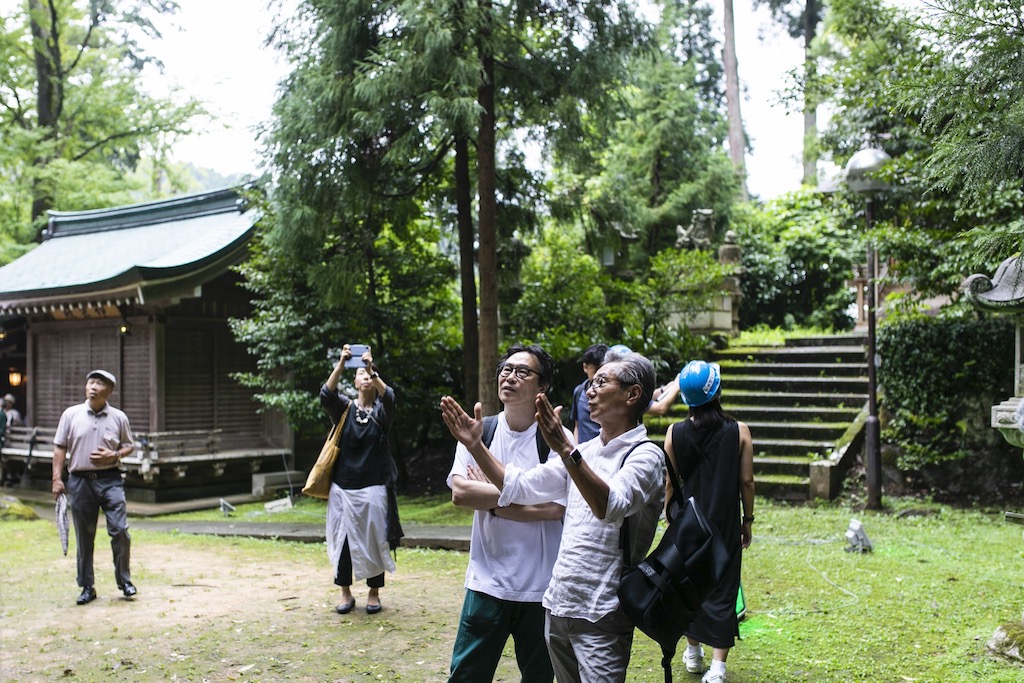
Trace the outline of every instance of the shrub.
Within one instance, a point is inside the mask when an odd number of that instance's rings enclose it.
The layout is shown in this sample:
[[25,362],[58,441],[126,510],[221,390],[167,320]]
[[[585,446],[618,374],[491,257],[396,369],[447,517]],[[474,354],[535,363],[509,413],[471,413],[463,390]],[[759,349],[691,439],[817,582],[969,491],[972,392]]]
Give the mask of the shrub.
[[741,311],[741,327],[747,328],[762,324],[774,327],[812,326],[840,330],[851,329],[853,322],[850,312],[853,296],[845,282],[853,276],[853,264],[862,260],[855,234],[845,226],[848,222],[844,207],[819,193],[799,192],[790,194],[769,203],[763,208],[735,212],[733,225],[739,237],[744,273],[741,281],[744,301]]
[[919,471],[947,462],[991,455],[1019,459],[1021,454],[1008,445],[989,425],[990,406],[1012,395],[1014,328],[1008,320],[1001,318],[976,319],[972,318],[941,319],[920,318],[904,320],[882,326],[878,333],[878,352],[882,361],[878,371],[879,384],[884,392],[884,406],[887,414],[883,439],[899,448],[898,467],[905,471]]

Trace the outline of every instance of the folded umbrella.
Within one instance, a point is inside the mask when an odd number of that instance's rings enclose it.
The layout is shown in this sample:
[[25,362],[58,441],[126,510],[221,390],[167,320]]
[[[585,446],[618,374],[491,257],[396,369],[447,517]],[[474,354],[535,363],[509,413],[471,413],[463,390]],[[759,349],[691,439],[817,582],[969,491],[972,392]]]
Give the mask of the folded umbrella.
[[60,493],[56,498],[55,511],[56,522],[64,555],[66,556],[68,551],[69,532],[68,515],[67,498],[64,493]]

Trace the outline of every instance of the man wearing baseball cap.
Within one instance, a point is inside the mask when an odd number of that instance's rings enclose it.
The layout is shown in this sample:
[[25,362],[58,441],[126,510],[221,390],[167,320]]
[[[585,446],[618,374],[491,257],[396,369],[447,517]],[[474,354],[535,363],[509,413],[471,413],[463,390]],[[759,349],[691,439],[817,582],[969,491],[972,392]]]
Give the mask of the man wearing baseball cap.
[[134,445],[128,419],[124,412],[106,402],[116,386],[115,375],[99,368],[88,373],[86,380],[86,400],[65,410],[59,421],[54,440],[52,475],[52,491],[56,497],[64,492],[63,470],[66,462],[69,473],[67,487],[77,543],[77,583],[83,589],[77,600],[77,605],[84,605],[96,599],[93,556],[99,509],[103,509],[113,552],[115,582],[127,600],[133,598],[138,591],[129,578],[130,544],[123,479],[119,467],[120,459],[133,453]]

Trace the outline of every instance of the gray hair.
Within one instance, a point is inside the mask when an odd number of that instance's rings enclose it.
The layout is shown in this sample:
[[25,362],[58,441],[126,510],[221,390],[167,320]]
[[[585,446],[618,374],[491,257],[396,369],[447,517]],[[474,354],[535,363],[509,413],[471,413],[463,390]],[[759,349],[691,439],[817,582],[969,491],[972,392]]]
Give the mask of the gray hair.
[[635,418],[638,424],[643,414],[650,405],[655,387],[656,379],[655,369],[651,361],[641,354],[634,352],[630,352],[610,361],[618,364],[614,371],[615,378],[624,385],[637,385],[641,387],[642,394],[636,408]]

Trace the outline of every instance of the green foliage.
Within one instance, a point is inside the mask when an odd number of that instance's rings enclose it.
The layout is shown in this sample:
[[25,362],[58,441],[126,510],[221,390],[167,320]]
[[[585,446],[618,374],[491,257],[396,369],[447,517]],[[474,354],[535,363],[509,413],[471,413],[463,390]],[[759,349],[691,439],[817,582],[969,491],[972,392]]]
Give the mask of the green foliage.
[[[814,35],[826,9],[829,3],[823,0],[812,2],[805,0],[754,0],[753,6],[767,6],[770,10],[773,21],[784,27],[789,35],[794,38],[802,38],[806,39]],[[812,13],[808,22],[808,12]],[[807,36],[809,27],[811,36]]]
[[653,256],[647,276],[619,284],[613,318],[621,327],[620,341],[635,349],[643,351],[657,365],[677,366],[680,360],[703,356],[707,340],[689,332],[689,324],[698,315],[711,309],[714,297],[724,294],[724,279],[733,273],[732,268],[719,264],[711,252],[698,250],[684,250],[668,249]]
[[605,320],[610,313],[604,290],[605,282],[596,259],[579,251],[582,230],[545,229],[524,261],[522,271],[522,294],[518,301],[508,307],[508,339],[540,344],[556,359],[570,359],[597,340],[606,338]]
[[330,371],[326,350],[347,343],[369,343],[386,382],[395,388],[403,426],[394,445],[397,457],[418,446],[441,426],[430,411],[417,410],[416,406],[435,405],[442,393],[450,393],[460,380],[450,369],[458,367],[457,302],[451,288],[452,267],[449,260],[439,252],[437,231],[416,220],[402,227],[402,238],[390,227],[383,227],[374,240],[357,250],[340,234],[326,234],[326,241],[313,251],[297,252],[292,242],[275,238],[281,228],[269,211],[247,263],[240,268],[254,297],[255,311],[249,318],[231,321],[234,334],[258,358],[257,371],[237,377],[243,384],[257,391],[256,398],[266,407],[281,408],[299,434],[321,434],[325,420],[316,393]]
[[[540,176],[527,167],[524,140],[554,149],[575,144],[580,138],[582,113],[600,110],[600,101],[612,98],[613,88],[594,88],[594,83],[616,84],[625,75],[624,59],[644,37],[645,25],[628,2],[533,3],[405,2],[383,6],[368,0],[332,3],[300,2],[298,13],[279,30],[274,40],[297,65],[285,83],[269,136],[278,188],[275,209],[280,226],[273,237],[295,253],[314,253],[324,241],[349,254],[366,248],[386,224],[403,240],[405,225],[422,218],[437,228],[445,246],[457,241],[465,252],[478,250],[481,300],[464,302],[465,322],[479,334],[479,356],[486,363],[493,358],[497,339],[495,299],[502,304],[516,299],[523,240],[535,231],[545,197]],[[461,275],[466,281],[475,276],[468,256]],[[336,270],[329,276],[340,284],[343,276]],[[359,273],[357,266],[339,272]],[[468,198],[478,195],[478,207]]]
[[508,311],[508,338],[540,344],[559,361],[575,360],[579,352],[597,341],[612,340],[642,351],[658,364],[675,364],[680,359],[698,355],[704,347],[704,339],[689,332],[687,321],[708,310],[714,297],[722,292],[723,280],[732,270],[717,262],[709,252],[668,249],[651,258],[647,274],[629,281],[618,279],[603,271],[595,259],[580,250],[581,231],[553,228],[544,231],[537,245],[532,248],[523,265],[523,295]]
[[1021,151],[1024,128],[1019,121],[1019,43],[1020,25],[1011,18],[1017,3],[994,0],[979,3],[943,0],[918,15],[873,0],[831,0],[827,28],[817,48],[822,55],[821,84],[836,112],[822,142],[838,164],[844,164],[869,136],[894,158],[882,177],[890,183],[890,191],[877,195],[875,244],[889,264],[887,282],[910,290],[893,304],[911,314],[930,300],[947,298],[957,303],[962,278],[977,272],[991,272],[1000,261],[1017,251],[1024,232]]
[[[579,156],[572,158],[559,179],[566,186],[560,199],[559,215],[576,201],[586,224],[588,243],[595,252],[604,247],[620,250],[629,243],[629,267],[646,272],[647,258],[675,244],[677,226],[688,226],[695,209],[712,209],[718,226],[725,226],[741,183],[723,147],[728,125],[721,105],[721,70],[713,51],[717,48],[710,36],[708,8],[686,3],[666,3],[669,7],[657,34],[658,51],[635,55],[631,62],[634,74],[618,92],[620,105],[614,124],[607,124],[603,145],[590,156],[591,168],[578,168]],[[685,23],[688,30],[678,31],[679,23]]]
[[730,347],[736,348],[748,346],[784,346],[787,338],[816,337],[831,334],[834,330],[811,327],[804,327],[789,329],[778,327],[773,328],[763,323],[752,327],[743,329],[735,338],[730,341]]
[[33,520],[38,520],[39,516],[32,507],[12,497],[4,496],[0,498],[0,521]]
[[968,201],[983,200],[993,187],[1007,182],[1019,192],[1024,182],[1024,64],[1019,49],[1024,37],[1020,3],[1016,0],[936,0],[931,11],[921,16],[914,25],[925,43],[936,45],[935,49],[924,51],[914,73],[905,72],[888,88],[899,110],[920,117],[923,130],[933,137],[934,150],[927,163],[928,178],[935,186],[962,191]]
[[[45,223],[45,209],[76,210],[138,202],[138,192],[153,193],[151,187],[136,184],[129,176],[145,155],[161,163],[174,136],[189,133],[191,120],[205,113],[196,101],[177,92],[166,98],[154,98],[140,86],[142,68],[153,60],[142,51],[136,40],[145,33],[158,37],[151,18],[176,11],[175,3],[88,2],[68,0],[41,0],[37,3],[21,3],[0,20],[0,51],[6,56],[0,75],[0,174],[5,179],[0,191],[0,253],[16,255],[16,246],[32,240]],[[30,27],[32,23],[50,39],[33,41]]]
[[845,282],[853,276],[853,264],[861,262],[858,236],[848,226],[849,209],[840,201],[833,201],[818,192],[801,191],[773,200],[763,207],[747,207],[746,211],[738,212],[733,224],[742,250],[743,274],[741,284],[744,297],[740,315],[742,328],[760,325],[789,328],[800,326],[840,330],[850,329],[853,323],[849,310],[853,298]]
[[1004,318],[954,318],[940,319],[920,317],[881,326],[878,333],[878,352],[883,361],[878,370],[878,381],[884,392],[884,405],[888,415],[884,438],[900,448],[899,468],[912,471],[945,461],[977,456],[981,450],[1008,447],[988,425],[989,407],[1013,394],[1013,358],[1011,353],[992,353],[993,349],[1013,349],[1014,332],[1012,323]]

